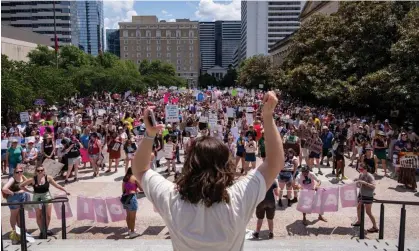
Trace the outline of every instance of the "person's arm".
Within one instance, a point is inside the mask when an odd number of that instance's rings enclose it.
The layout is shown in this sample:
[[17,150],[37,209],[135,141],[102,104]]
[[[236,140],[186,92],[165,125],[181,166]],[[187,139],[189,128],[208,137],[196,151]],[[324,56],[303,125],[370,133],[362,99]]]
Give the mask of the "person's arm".
[[280,190],[279,185],[277,180],[275,180],[276,188],[273,190],[274,192],[275,197],[279,199],[282,199],[278,197],[280,196],[279,193],[280,195]]
[[371,183],[361,180],[360,180],[355,181],[359,184],[369,187],[373,189],[375,189],[376,185],[375,187],[375,184],[373,180]]
[[37,177],[35,176],[36,177],[26,180],[19,185],[19,187],[20,189],[26,191],[24,192],[32,193],[33,193],[33,192],[27,189],[26,186],[33,184],[34,180]]
[[150,168],[150,155],[151,157],[153,143],[158,131],[163,129],[164,125],[160,124],[153,127],[147,119],[151,111],[147,108],[144,113],[144,122],[146,126],[146,134],[145,136],[139,145],[135,153],[132,167],[133,173],[137,179],[141,182],[143,174]]
[[2,191],[4,193],[9,195],[13,195],[15,193],[9,189],[12,184],[14,183],[14,179],[12,178],[10,178],[7,183],[3,186]]
[[66,193],[66,195],[70,195],[69,191],[68,193],[67,190],[65,188],[58,184],[56,182],[51,176],[47,176],[48,182],[50,182],[52,186],[53,186],[58,189]]
[[9,158],[9,149],[11,148],[9,148],[6,153],[5,162],[5,166],[8,167],[8,164],[9,160],[8,162]]
[[374,155],[374,161],[375,169],[375,173],[377,173],[379,160],[378,159],[376,155]]
[[293,162],[294,169],[293,172],[293,178],[295,176],[297,169],[298,165],[298,161],[296,158]]
[[124,186],[124,182],[122,182],[122,193],[126,192],[125,191]]
[[276,128],[275,122],[273,118],[273,114],[278,101],[275,93],[271,91],[265,95],[264,100],[264,105],[262,113],[264,124],[265,139],[266,157],[265,162],[260,165],[257,170],[262,174],[265,180],[266,185],[266,189],[268,189],[276,178],[278,174],[284,166],[284,156],[283,143],[279,134]]

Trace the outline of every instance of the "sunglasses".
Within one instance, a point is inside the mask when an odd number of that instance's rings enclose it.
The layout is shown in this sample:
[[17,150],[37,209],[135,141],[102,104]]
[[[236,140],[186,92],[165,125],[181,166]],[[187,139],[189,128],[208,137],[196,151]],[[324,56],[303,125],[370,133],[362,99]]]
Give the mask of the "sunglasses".
[[44,171],[44,169],[38,169],[37,172],[39,172],[39,173]]
[[22,171],[16,171],[15,173],[17,174],[22,173],[24,172]]

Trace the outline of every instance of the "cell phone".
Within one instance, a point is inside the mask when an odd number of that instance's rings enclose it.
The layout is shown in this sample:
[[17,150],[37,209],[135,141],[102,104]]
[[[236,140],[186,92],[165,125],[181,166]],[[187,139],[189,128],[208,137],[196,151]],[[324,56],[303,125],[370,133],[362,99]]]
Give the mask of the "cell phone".
[[157,123],[155,117],[154,113],[151,109],[149,112],[148,120],[149,122],[153,127],[156,126]]

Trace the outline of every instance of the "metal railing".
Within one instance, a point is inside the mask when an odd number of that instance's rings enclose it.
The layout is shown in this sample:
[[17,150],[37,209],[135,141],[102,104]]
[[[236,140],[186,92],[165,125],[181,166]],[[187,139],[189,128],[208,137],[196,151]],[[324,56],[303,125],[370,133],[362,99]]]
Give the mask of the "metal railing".
[[[41,204],[42,216],[42,224],[44,231],[41,232],[41,239],[47,239],[47,221],[46,204],[62,203],[61,208],[61,212],[62,234],[62,240],[67,238],[66,230],[65,203],[70,200],[66,197],[57,197],[50,200],[42,201],[29,201],[25,202],[7,203],[1,203],[1,206],[19,206],[20,228],[21,234],[20,232],[21,251],[27,251],[26,229],[25,220],[25,210],[24,205],[37,205]],[[3,251],[3,237],[1,243],[1,250]]]
[[[372,203],[381,203],[380,209],[379,238],[381,241],[384,237],[384,217],[385,209],[384,204],[402,205],[401,209],[400,222],[399,234],[398,245],[398,251],[404,251],[405,238],[406,216],[406,205],[419,206],[419,202],[405,201],[380,200],[373,199]],[[360,231],[359,238],[364,240],[365,236],[365,208],[364,203],[361,203],[361,212],[360,227]]]

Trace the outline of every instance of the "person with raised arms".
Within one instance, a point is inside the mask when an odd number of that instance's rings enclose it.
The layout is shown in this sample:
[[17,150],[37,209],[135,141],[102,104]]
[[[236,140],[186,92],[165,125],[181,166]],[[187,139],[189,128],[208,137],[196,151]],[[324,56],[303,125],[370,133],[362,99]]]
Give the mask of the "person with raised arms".
[[[152,126],[146,118],[146,133],[135,155],[133,163],[133,172],[139,181],[147,197],[153,204],[165,222],[169,230],[174,250],[186,251],[191,250],[209,250],[213,251],[222,250],[243,250],[246,226],[250,219],[256,207],[265,197],[267,191],[271,186],[284,165],[284,159],[283,144],[273,119],[273,114],[278,101],[274,92],[268,92],[263,99],[264,106],[262,110],[266,140],[266,161],[247,175],[236,180],[235,175],[235,164],[230,157],[229,149],[223,142],[215,138],[206,136],[195,139],[190,152],[187,156],[181,173],[175,183],[170,182],[158,173],[149,168],[149,158],[151,154],[153,141],[159,130],[163,129],[163,125]],[[144,116],[148,118],[150,110],[146,109]]]

